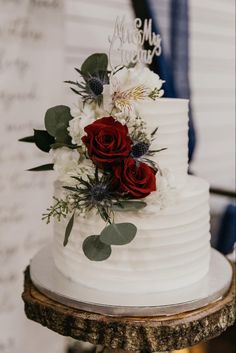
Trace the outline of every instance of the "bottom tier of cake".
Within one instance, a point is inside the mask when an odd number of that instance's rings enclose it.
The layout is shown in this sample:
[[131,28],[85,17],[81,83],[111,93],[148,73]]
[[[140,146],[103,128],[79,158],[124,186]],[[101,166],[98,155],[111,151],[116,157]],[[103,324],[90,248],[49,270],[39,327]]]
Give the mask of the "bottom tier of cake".
[[148,206],[142,210],[135,213],[131,212],[116,212],[116,222],[131,222],[135,224],[138,230],[135,238],[130,244],[123,246],[112,246],[112,256],[104,262],[92,262],[85,257],[82,248],[82,243],[87,236],[97,234],[104,228],[104,223],[98,215],[88,218],[77,217],[67,247],[63,247],[64,234],[67,220],[55,224],[53,246],[53,255],[56,266],[65,276],[76,282],[101,290],[126,293],[145,293],[172,290],[190,285],[202,279],[207,273],[209,268],[210,254],[209,209],[208,201],[209,195],[208,183],[198,177],[188,176],[186,187],[177,200],[176,204],[161,211],[153,205]]

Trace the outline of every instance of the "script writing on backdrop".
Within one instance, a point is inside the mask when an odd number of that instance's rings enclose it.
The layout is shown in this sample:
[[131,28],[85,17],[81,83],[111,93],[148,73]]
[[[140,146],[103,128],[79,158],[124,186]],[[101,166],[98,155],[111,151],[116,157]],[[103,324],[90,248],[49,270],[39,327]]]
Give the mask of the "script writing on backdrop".
[[1,168],[0,175],[0,323],[1,328],[0,339],[0,353],[40,353],[47,350],[51,352],[62,352],[63,347],[62,339],[37,325],[30,322],[24,316],[21,296],[23,277],[23,270],[32,256],[49,237],[50,230],[45,231],[45,227],[40,218],[42,211],[48,203],[46,189],[52,185],[47,176],[40,174],[25,172],[32,164],[46,160],[47,156],[17,141],[21,136],[32,132],[32,127],[36,125],[39,129],[46,107],[54,105],[62,100],[63,44],[63,4],[61,0],[0,0],[0,112],[1,120],[0,159]]

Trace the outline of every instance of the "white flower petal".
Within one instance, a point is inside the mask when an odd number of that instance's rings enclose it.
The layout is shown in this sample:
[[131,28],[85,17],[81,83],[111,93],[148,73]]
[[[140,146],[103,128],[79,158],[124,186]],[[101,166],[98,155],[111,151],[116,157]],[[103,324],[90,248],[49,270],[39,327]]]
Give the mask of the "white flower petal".
[[72,143],[79,145],[82,143],[81,139],[84,134],[84,128],[95,120],[95,111],[93,105],[88,104],[84,103],[80,100],[79,99],[78,104],[78,105],[72,108],[71,109],[71,115],[75,118],[71,120],[70,120],[69,124],[68,131],[72,139]]
[[80,158],[80,154],[76,149],[72,149],[65,147],[64,147],[56,149],[52,149],[50,152],[51,157],[54,164],[54,170],[56,171],[59,180],[63,179],[66,175],[77,168],[79,163]]
[[[108,98],[106,96],[107,95],[111,94],[113,98],[113,102],[116,108],[125,114],[129,116],[133,116],[137,113],[136,108],[136,103],[141,103],[145,100],[150,100],[149,94],[155,89],[159,91],[161,89],[163,82],[158,75],[153,72],[146,67],[141,65],[137,65],[134,67],[129,69],[125,67],[119,70],[111,76],[110,88],[110,92],[106,93],[105,94],[105,102]],[[159,94],[160,97],[163,93],[163,90]]]

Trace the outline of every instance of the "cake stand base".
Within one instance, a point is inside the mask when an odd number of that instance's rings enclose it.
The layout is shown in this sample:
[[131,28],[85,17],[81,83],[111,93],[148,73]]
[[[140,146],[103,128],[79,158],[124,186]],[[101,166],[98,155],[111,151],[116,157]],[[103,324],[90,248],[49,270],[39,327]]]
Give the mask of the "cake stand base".
[[232,278],[232,268],[228,260],[221,254],[215,250],[211,249],[211,255],[210,268],[208,274],[200,281],[190,286],[172,291],[148,293],[144,294],[107,292],[90,288],[82,284],[76,283],[67,278],[58,271],[53,261],[50,247],[44,247],[36,255],[31,262],[30,267],[30,272],[31,278],[35,286],[44,294],[50,298],[62,304],[78,309],[113,316],[143,316],[172,315],[200,308],[220,299],[228,290],[230,286]]
[[[104,347],[99,346],[89,345],[89,349],[87,344],[86,343],[83,349],[83,344],[79,343],[77,344],[79,345],[75,345],[75,352],[73,353],[135,353],[130,351],[125,351],[121,349],[111,349]],[[154,352],[157,353],[175,353],[172,351],[166,351],[164,352]],[[181,353],[180,351],[179,353]]]
[[22,296],[25,303],[25,312],[28,318],[39,323],[56,332],[65,336],[69,336],[78,341],[90,342],[91,344],[104,346],[108,351],[113,349],[117,350],[109,353],[119,352],[140,353],[167,352],[192,346],[215,337],[219,335],[235,322],[235,283],[232,282],[228,292],[219,300],[201,308],[186,312],[168,316],[140,317],[133,317],[126,315],[122,316],[109,316],[102,314],[91,313],[90,311],[80,310],[55,301],[50,298],[38,290],[32,282],[30,275],[29,266],[25,272],[25,280],[24,291]]

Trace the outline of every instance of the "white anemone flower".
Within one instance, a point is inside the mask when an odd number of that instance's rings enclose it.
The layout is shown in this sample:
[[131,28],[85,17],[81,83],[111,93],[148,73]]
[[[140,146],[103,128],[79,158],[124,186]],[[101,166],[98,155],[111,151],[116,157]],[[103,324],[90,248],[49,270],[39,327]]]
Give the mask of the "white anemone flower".
[[147,212],[157,211],[157,207],[161,210],[166,208],[172,206],[178,202],[178,198],[179,194],[177,189],[176,187],[175,178],[173,174],[167,169],[163,169],[161,172],[157,174],[156,179],[156,191],[153,192],[148,196],[146,198],[148,206],[143,209]]
[[57,175],[56,180],[60,181],[64,185],[68,186],[72,186],[77,185],[78,181],[71,177],[80,177],[84,179],[84,180],[88,180],[88,176],[95,176],[95,167],[93,163],[90,159],[82,158],[78,150],[74,149],[70,149],[66,147],[61,148],[55,149],[50,151],[54,165],[54,169]]
[[71,149],[67,147],[63,147],[55,149],[51,149],[50,154],[52,158],[52,162],[54,163],[54,169],[57,175],[57,180],[65,180],[69,174],[75,172],[78,167],[80,159],[80,153],[75,149]]
[[85,134],[84,129],[87,125],[91,124],[95,119],[95,112],[94,108],[92,104],[85,103],[81,100],[79,100],[78,105],[72,108],[71,109],[70,111],[73,118],[69,123],[68,131],[72,139],[72,143],[77,145],[81,145],[82,143],[81,139],[84,134]]

